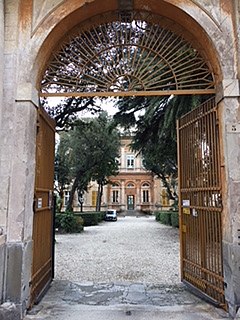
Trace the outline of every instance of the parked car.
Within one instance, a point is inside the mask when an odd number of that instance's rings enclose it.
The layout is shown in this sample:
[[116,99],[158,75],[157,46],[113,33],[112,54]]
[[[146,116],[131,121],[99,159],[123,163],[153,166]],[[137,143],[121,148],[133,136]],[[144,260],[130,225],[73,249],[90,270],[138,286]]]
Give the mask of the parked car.
[[117,211],[113,209],[110,209],[106,210],[104,218],[104,220],[109,221],[109,220],[116,221],[117,221]]

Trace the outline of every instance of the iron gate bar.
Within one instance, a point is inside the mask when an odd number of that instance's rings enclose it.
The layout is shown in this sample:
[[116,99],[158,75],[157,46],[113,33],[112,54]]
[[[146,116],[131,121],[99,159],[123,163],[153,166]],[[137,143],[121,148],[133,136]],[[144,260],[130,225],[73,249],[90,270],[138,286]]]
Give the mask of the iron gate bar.
[[181,276],[183,281],[192,285],[213,301],[226,309],[224,291],[224,285],[222,255],[222,212],[221,189],[220,160],[220,144],[218,128],[218,112],[214,98],[212,98],[178,120],[178,150],[179,172],[179,201],[180,223],[181,263]]
[[214,94],[216,93],[215,89],[202,90],[198,89],[199,90],[175,90],[153,91],[140,91],[108,92],[60,92],[56,93],[50,92],[40,92],[39,95],[41,97],[107,97],[114,96],[112,97],[125,96],[160,96],[181,95],[209,95]]

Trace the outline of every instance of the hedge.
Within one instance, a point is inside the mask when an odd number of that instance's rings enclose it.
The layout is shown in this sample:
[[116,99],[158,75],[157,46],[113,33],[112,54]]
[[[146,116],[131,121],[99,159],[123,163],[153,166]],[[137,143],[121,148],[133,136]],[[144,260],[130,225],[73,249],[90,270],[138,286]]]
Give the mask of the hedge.
[[160,221],[160,217],[161,213],[162,212],[159,211],[155,212],[155,217],[156,221]]
[[162,211],[160,215],[160,222],[161,222],[166,225],[171,225],[171,212],[167,211]]
[[96,225],[104,219],[104,212],[100,211],[102,212],[75,212],[74,214],[82,218],[84,222],[84,226],[92,226]]
[[158,211],[154,213],[156,214],[155,215],[156,221],[158,221],[166,225],[170,225],[174,227],[179,227],[179,221],[178,212],[174,211]]
[[59,232],[64,233],[79,233],[83,231],[83,226],[84,222],[82,218],[80,217],[75,216],[72,212],[65,212],[63,213],[57,213],[55,217],[55,228],[58,229]]
[[179,216],[178,212],[174,211],[172,212],[171,213],[171,224],[173,227],[177,227],[178,229],[179,225]]

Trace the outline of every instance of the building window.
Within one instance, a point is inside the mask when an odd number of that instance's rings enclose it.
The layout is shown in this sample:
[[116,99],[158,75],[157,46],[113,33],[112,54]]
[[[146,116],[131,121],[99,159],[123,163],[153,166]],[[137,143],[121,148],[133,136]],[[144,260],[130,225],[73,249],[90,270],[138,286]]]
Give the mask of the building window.
[[142,187],[145,188],[149,188],[150,187],[148,183],[143,183]]
[[117,190],[113,190],[112,193],[112,202],[115,203],[119,203],[119,191]]
[[149,201],[149,190],[143,190],[142,193],[142,202],[144,203],[148,203]]
[[135,159],[134,155],[127,155],[127,168],[134,168],[134,159]]
[[117,183],[113,183],[112,186],[112,188],[119,188],[119,184]]
[[64,194],[64,206],[66,207],[69,201],[70,195],[70,191],[65,191]]
[[150,197],[150,193],[149,189],[150,187],[149,183],[146,183],[146,182],[142,184],[142,203],[149,203]]
[[127,186],[127,188],[134,188],[134,184],[132,183],[128,183]]

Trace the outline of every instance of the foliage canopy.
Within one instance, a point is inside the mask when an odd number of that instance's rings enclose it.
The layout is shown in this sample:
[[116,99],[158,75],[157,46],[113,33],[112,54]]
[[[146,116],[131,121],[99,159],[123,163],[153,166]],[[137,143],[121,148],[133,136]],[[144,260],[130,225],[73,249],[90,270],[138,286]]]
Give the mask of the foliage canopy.
[[[65,166],[64,160],[69,163],[65,165],[69,168],[68,179],[73,182],[71,186],[70,197],[66,210],[71,211],[72,209],[74,194],[76,190],[82,195],[84,191],[86,191],[91,180],[97,180],[98,183],[104,185],[107,181],[107,177],[111,175],[116,175],[118,171],[118,163],[117,161],[119,149],[119,133],[115,127],[115,123],[108,117],[106,113],[100,113],[98,118],[94,118],[78,120],[75,121],[73,129],[60,134],[60,144],[66,142],[68,146],[65,153],[66,157],[62,159],[64,163],[58,163],[58,176],[59,181],[65,177],[60,175],[65,173],[65,170],[60,171],[60,169]],[[59,158],[58,153],[56,158]]]
[[[176,120],[194,108],[202,102],[203,97],[191,95],[192,96],[160,97],[140,97],[122,98],[117,101],[119,111],[114,118],[116,122],[127,128],[135,126],[135,134],[131,146],[134,151],[141,152],[143,156],[145,168],[151,171],[161,179],[168,192],[169,199],[177,200],[176,185],[178,167],[177,164],[177,147]],[[145,111],[138,116],[136,115],[141,111]]]

